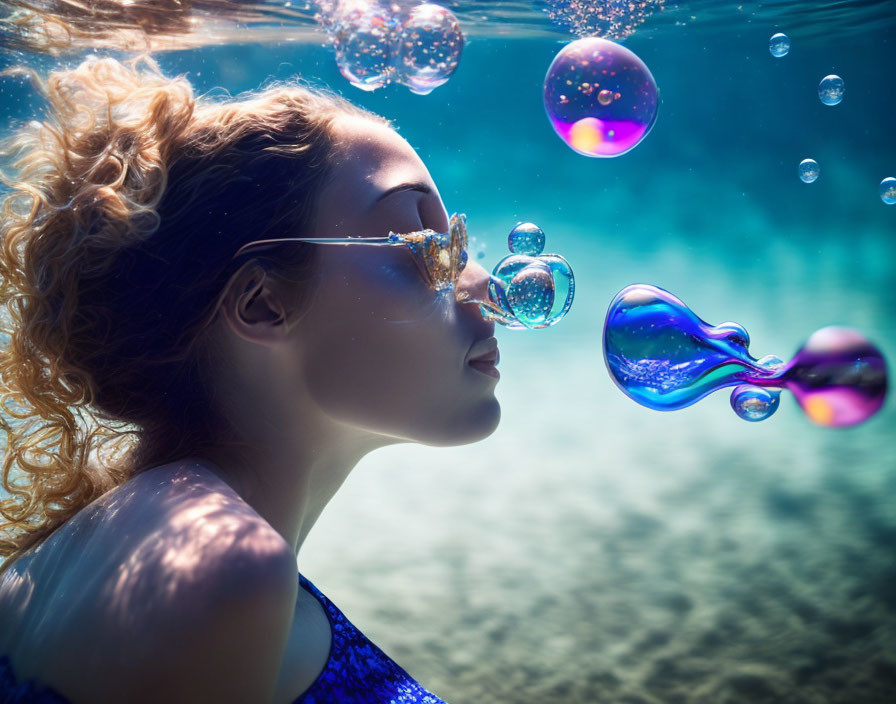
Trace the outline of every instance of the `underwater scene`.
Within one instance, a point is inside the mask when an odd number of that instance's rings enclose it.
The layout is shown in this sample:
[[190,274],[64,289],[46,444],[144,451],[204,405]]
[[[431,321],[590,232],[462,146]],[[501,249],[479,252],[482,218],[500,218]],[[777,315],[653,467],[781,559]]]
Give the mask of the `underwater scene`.
[[[152,30],[123,11],[120,32],[99,33],[85,20],[76,32],[5,31],[0,67],[75,65],[88,53],[123,57],[149,49],[166,74],[185,74],[199,93],[234,95],[294,77],[328,88],[389,119],[425,161],[449,213],[466,213],[470,256],[490,271],[509,254],[508,235],[520,222],[537,224],[515,241],[518,256],[561,255],[531,269],[518,294],[495,283],[496,313],[524,323],[499,325],[501,424],[482,442],[460,447],[397,445],[370,454],[356,467],[302,547],[298,567],[364,632],[427,689],[457,704],[643,704],[880,703],[896,701],[896,408],[886,393],[886,373],[896,356],[896,5],[890,1],[564,1],[351,2],[175,2],[193,13]],[[24,76],[0,76],[3,131],[41,115],[41,102]],[[605,330],[611,305],[655,304],[649,327],[682,315],[674,334],[650,342],[634,328]],[[683,365],[706,364],[704,340],[724,359],[693,383]],[[616,344],[630,343],[663,368],[634,367]],[[655,398],[666,383],[680,384],[675,405]],[[521,300],[542,309],[508,313]],[[644,286],[617,302],[616,295],[635,283]],[[154,2],[118,3],[144,10]]]

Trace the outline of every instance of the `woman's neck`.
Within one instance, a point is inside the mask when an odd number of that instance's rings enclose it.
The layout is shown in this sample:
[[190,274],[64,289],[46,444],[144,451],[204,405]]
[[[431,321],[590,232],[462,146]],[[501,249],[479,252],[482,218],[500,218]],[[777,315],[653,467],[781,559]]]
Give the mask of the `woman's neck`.
[[360,459],[370,451],[397,441],[355,430],[340,433],[302,432],[298,430],[292,437],[277,444],[267,445],[276,449],[256,449],[267,446],[263,443],[248,448],[243,444],[237,452],[232,445],[206,448],[198,458],[212,472],[228,485],[290,544],[297,556],[305,539],[325,507]]

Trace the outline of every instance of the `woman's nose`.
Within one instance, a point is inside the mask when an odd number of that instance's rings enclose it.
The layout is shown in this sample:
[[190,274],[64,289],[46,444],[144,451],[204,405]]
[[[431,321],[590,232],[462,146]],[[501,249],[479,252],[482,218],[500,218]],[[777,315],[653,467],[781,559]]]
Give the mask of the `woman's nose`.
[[487,301],[488,292],[489,274],[482,266],[475,262],[468,262],[460,274],[456,286],[459,300]]
[[456,296],[459,303],[475,306],[476,315],[481,317],[477,302],[488,302],[488,288],[490,275],[482,266],[475,262],[468,262],[458,278],[456,285]]

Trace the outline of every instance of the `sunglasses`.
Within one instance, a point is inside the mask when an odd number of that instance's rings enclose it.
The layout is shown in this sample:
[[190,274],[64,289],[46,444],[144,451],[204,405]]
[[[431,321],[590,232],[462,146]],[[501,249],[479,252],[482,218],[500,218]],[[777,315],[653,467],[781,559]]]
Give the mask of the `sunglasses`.
[[430,287],[439,292],[453,290],[457,301],[463,303],[477,303],[484,319],[493,321],[512,329],[537,329],[553,325],[566,315],[572,303],[574,292],[574,277],[567,261],[558,254],[542,254],[544,235],[540,228],[530,223],[520,223],[511,231],[508,243],[512,253],[497,264],[490,277],[485,300],[473,298],[468,290],[457,288],[457,282],[468,261],[466,219],[464,214],[455,213],[451,216],[448,233],[439,233],[429,229],[402,234],[390,232],[388,236],[356,236],[340,238],[297,237],[257,240],[244,244],[232,257],[238,257],[250,251],[289,242],[297,242],[341,246],[353,245],[372,246],[403,246],[409,248],[418,267]]
[[468,260],[466,222],[466,215],[456,213],[451,216],[448,233],[438,233],[430,229],[402,234],[391,232],[386,237],[374,237],[356,236],[341,238],[278,238],[253,241],[243,245],[234,255],[234,259],[250,250],[277,245],[288,242],[299,242],[340,246],[351,245],[376,246],[405,246],[409,248],[420,270],[431,287],[438,291],[454,287]]

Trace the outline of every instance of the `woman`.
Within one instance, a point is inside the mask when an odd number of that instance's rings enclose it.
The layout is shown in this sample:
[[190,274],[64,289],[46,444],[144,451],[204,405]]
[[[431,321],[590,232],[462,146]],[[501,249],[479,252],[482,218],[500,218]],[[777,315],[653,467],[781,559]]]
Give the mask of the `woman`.
[[440,291],[409,246],[329,246],[300,240],[448,230],[448,217],[432,178],[413,149],[380,118],[335,96],[288,83],[238,101],[212,102],[195,97],[184,78],[168,79],[149,58],[126,66],[112,59],[88,59],[74,70],[54,72],[42,86],[51,110],[44,123],[30,122],[8,143],[17,173],[3,204],[2,297],[8,342],[1,358],[6,439],[1,556],[7,556],[0,584],[0,690],[19,687],[11,701],[134,702],[439,702],[351,626],[296,568],[300,547],[323,509],[362,456],[397,441],[449,446],[478,440],[492,433],[499,421],[494,324],[483,319],[475,300],[484,300],[488,274],[472,261]]

